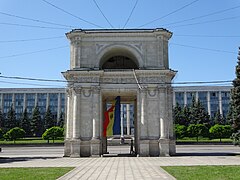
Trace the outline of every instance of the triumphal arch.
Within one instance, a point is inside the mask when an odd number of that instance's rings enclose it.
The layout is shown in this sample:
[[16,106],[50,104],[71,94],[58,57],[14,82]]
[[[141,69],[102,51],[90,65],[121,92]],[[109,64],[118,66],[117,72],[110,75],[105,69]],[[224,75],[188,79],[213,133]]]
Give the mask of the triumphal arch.
[[172,35],[172,33],[165,29],[159,28],[155,29],[77,29],[65,34],[70,41],[70,69],[62,73],[68,82],[67,93],[66,127],[65,146],[64,155],[68,157],[77,157],[100,156],[106,152],[106,139],[103,135],[104,112],[107,111],[107,103],[113,101],[117,96],[121,96],[121,102],[134,104],[134,141],[135,154],[139,156],[167,156],[175,154],[175,143],[173,130],[172,109],[172,91],[171,82],[176,72],[169,68],[168,51],[168,42]]

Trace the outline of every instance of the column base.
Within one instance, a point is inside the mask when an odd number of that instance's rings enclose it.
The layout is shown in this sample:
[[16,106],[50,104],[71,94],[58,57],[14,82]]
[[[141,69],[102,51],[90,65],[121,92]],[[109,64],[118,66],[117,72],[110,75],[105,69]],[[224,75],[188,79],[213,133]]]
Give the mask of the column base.
[[170,140],[168,139],[159,139],[159,148],[160,152],[159,156],[170,156]]
[[91,156],[101,156],[101,141],[98,139],[92,139],[91,142]]
[[144,157],[148,157],[149,155],[149,140],[139,140],[139,156]]
[[71,152],[70,157],[73,158],[79,158],[80,156],[80,146],[81,140],[79,139],[73,139],[70,141],[71,147]]
[[170,147],[170,155],[175,155],[176,153],[176,141],[174,140],[170,140],[170,145],[169,143]]
[[64,144],[64,156],[62,157],[70,157],[71,153],[71,144],[70,139],[65,139]]

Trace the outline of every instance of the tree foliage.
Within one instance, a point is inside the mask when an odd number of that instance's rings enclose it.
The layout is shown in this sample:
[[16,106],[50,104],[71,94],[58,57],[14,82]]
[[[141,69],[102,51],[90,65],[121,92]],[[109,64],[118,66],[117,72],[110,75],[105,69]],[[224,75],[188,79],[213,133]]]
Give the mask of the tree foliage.
[[28,137],[31,136],[31,131],[30,120],[28,116],[27,110],[26,107],[23,113],[21,118],[20,127],[26,132],[26,136]]
[[13,105],[11,105],[10,109],[7,114],[7,117],[5,123],[5,127],[7,131],[15,127],[17,123],[16,122],[16,115],[15,111],[13,107]]
[[65,116],[63,112],[61,112],[57,125],[62,128],[64,128],[65,118],[64,119]]
[[207,127],[203,124],[190,124],[187,129],[188,135],[191,137],[196,137],[198,143],[198,140],[201,135],[202,136],[207,136],[208,132],[208,131]]
[[219,110],[218,109],[213,118],[213,120],[214,124],[223,125],[225,124],[225,121],[223,116],[221,115]]
[[31,132],[33,136],[39,137],[41,136],[43,131],[42,128],[43,130],[42,126],[42,122],[39,109],[38,106],[36,106],[33,111],[32,118],[30,123],[31,127]]
[[190,107],[190,114],[189,116],[191,125],[192,124],[209,124],[209,116],[205,109],[199,100],[197,101],[196,102],[194,97],[193,97],[191,106]]
[[54,121],[52,113],[50,107],[48,106],[47,110],[44,117],[44,130],[48,129],[56,125],[55,121]]
[[3,131],[0,127],[0,139],[4,138],[3,137]]
[[239,53],[237,65],[235,71],[236,77],[233,81],[233,87],[231,91],[231,103],[230,103],[232,111],[231,114],[231,118],[233,123],[233,127],[236,133],[239,129],[240,131],[240,47],[239,49]]
[[216,124],[210,128],[209,131],[211,135],[215,138],[219,138],[220,140],[221,143],[221,139],[224,138],[229,138],[232,133],[232,129],[230,125],[222,125]]
[[53,144],[55,139],[65,136],[64,135],[64,129],[57,126],[53,126],[55,127],[52,127],[48,129],[43,133],[42,137],[43,138],[41,139],[48,140],[48,143],[51,138],[53,140]]
[[1,108],[0,109],[0,128],[2,128],[2,130],[5,126],[5,121]]
[[187,127],[183,125],[176,124],[175,127],[175,132],[176,138],[180,139],[186,136],[187,131]]
[[238,131],[232,134],[231,139],[233,140],[233,144],[236,145],[240,145],[240,130],[238,130]]
[[16,140],[24,137],[25,135],[25,131],[22,129],[18,127],[17,127],[10,129],[4,136],[5,139],[9,140],[13,140],[14,142],[14,144]]

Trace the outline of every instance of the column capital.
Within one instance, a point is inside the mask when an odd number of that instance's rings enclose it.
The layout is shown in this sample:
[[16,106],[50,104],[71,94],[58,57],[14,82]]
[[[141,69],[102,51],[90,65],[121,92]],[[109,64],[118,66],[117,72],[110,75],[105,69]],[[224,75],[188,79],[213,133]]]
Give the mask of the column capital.
[[82,92],[82,88],[80,87],[73,87],[73,92],[76,94],[81,94]]

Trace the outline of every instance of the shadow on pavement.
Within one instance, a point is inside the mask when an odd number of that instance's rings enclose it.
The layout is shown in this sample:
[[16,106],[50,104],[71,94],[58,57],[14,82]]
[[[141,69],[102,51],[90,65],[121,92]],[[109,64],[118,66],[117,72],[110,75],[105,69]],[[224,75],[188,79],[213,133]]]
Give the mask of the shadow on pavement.
[[39,159],[45,160],[48,159],[55,159],[60,157],[0,157],[0,164],[3,163],[9,163],[18,162],[27,161]]
[[240,154],[236,153],[219,152],[215,152],[211,153],[175,153],[177,154],[173,156],[233,156],[240,155]]

